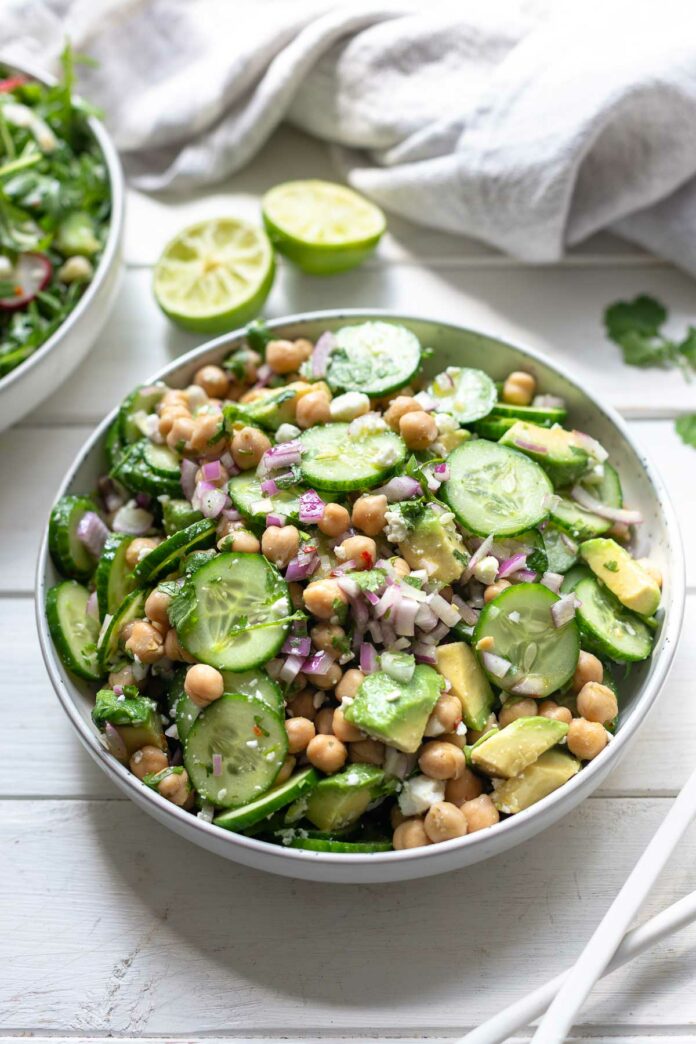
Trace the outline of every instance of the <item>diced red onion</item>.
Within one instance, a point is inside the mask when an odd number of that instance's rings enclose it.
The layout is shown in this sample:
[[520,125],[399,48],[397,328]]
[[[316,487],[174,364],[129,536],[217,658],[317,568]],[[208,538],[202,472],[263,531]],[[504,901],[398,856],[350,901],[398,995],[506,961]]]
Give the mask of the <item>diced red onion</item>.
[[311,358],[311,367],[313,376],[319,378],[324,377],[326,373],[329,357],[335,346],[336,342],[335,335],[329,331],[325,331],[318,339],[314,347]]
[[113,531],[135,536],[145,535],[153,526],[153,515],[149,512],[136,506],[134,501],[130,501],[117,511],[112,524]]
[[305,658],[305,656],[291,654],[286,657],[276,679],[288,684],[292,683],[301,671]]
[[208,481],[213,482],[219,481],[222,477],[222,468],[219,460],[213,460],[203,464],[202,467],[203,478]]
[[91,592],[88,598],[85,609],[86,614],[96,620],[99,619],[97,594],[96,590]]
[[559,629],[575,617],[575,594],[571,593],[561,596],[561,598],[551,606],[551,614],[554,626]]
[[442,481],[435,476],[433,470],[424,467],[423,472],[428,490],[434,493],[438,491]]
[[182,490],[187,500],[191,501],[195,492],[197,467],[194,461],[183,458],[180,465]]
[[400,601],[401,597],[401,591],[399,585],[392,585],[387,587],[374,608],[374,615],[378,618],[382,617]]
[[433,412],[437,407],[437,403],[435,399],[425,391],[417,392],[414,398],[418,403],[421,409],[426,412]]
[[111,754],[119,761],[126,764],[128,760],[128,752],[124,742],[117,729],[111,723],[107,722],[105,726],[104,734],[107,747]]
[[103,550],[104,545],[109,535],[109,529],[96,512],[88,511],[80,519],[77,529],[78,538],[94,557],[99,557]]
[[297,439],[272,446],[263,454],[257,470],[258,477],[264,477],[274,471],[281,470],[300,463],[301,457],[301,445]]
[[497,579],[503,579],[525,567],[527,558],[526,553],[518,552],[501,563],[497,575]]
[[440,621],[435,628],[426,635],[423,635],[421,640],[426,644],[436,645],[448,634],[450,629],[448,625]]
[[212,761],[213,777],[220,777],[222,774],[222,755],[218,753],[214,753],[212,756]]
[[599,501],[580,485],[575,485],[571,491],[571,497],[585,509],[601,517],[614,522],[619,522],[629,525],[641,524],[643,520],[641,513],[636,510],[613,508]]
[[542,576],[540,582],[550,590],[557,594],[559,593],[561,585],[563,581],[563,575],[555,572],[547,571]]
[[278,493],[278,487],[275,480],[273,478],[269,478],[262,481],[260,485],[261,492],[266,496],[272,496]]
[[509,689],[516,695],[530,695],[535,697],[543,687],[543,680],[538,676],[531,675],[523,678]]
[[150,494],[145,492],[140,492],[136,493],[135,498],[136,504],[140,507],[149,508],[152,502],[152,498]]
[[339,576],[337,580],[337,584],[344,594],[346,594],[351,600],[359,597],[360,593],[360,589],[355,580],[347,576]]
[[308,489],[299,496],[299,520],[304,523],[315,524],[321,521],[325,507],[325,503],[316,491],[312,489]]
[[286,522],[285,516],[274,514],[267,514],[265,522],[266,528],[273,527],[284,527]]
[[430,606],[441,621],[450,628],[460,622],[460,614],[456,607],[450,603],[438,593],[432,595],[430,602]]
[[428,604],[424,603],[418,605],[415,621],[417,627],[426,632],[432,631],[438,625],[438,617]]
[[108,476],[101,476],[98,481],[98,488],[104,504],[105,509],[109,513],[115,513],[125,502],[125,498],[117,488],[113,480]]
[[373,606],[378,605],[381,597],[374,592],[368,591],[364,592],[365,597],[369,603]]
[[413,644],[412,651],[417,662],[420,663],[432,665],[436,665],[436,660],[433,646],[427,644],[422,642],[417,642]]
[[305,636],[289,636],[285,641],[281,649],[282,652],[288,655],[300,656],[306,659],[311,654],[311,641],[309,637]]
[[488,651],[484,651],[481,655],[484,666],[488,673],[499,679],[504,678],[510,670],[512,666],[511,662],[503,657]]
[[375,643],[379,644],[383,644],[383,630],[379,621],[375,620],[371,620],[368,624],[367,630]]
[[584,450],[590,456],[600,463],[602,463],[608,459],[609,454],[599,442],[584,432],[573,430],[574,443],[577,447]]
[[420,483],[415,479],[408,476],[396,476],[388,481],[387,483],[373,491],[374,494],[382,494],[386,496],[388,502],[393,503],[411,499],[422,495],[422,488]]
[[542,455],[546,455],[548,453],[548,449],[544,446],[521,438],[516,438],[513,443],[517,448]]
[[453,595],[453,603],[459,611],[461,619],[467,626],[474,626],[478,620],[478,614],[471,606],[457,595]]
[[401,598],[395,606],[393,616],[391,622],[397,635],[410,637],[415,635],[415,620],[420,607],[418,603],[407,599]]
[[120,696],[124,694],[123,686],[119,685],[114,685],[113,687],[113,691],[116,696]]
[[509,574],[509,578],[512,582],[523,583],[521,582],[531,583],[535,581],[537,576],[537,573],[531,570],[525,568],[517,570],[513,573]]
[[231,522],[240,521],[242,516],[238,510],[234,508],[226,507],[222,513],[222,517]]
[[368,674],[376,672],[378,667],[377,654],[376,649],[369,643],[363,642],[360,647],[360,654],[359,659],[360,669],[364,674]]
[[271,368],[267,363],[263,363],[258,367],[256,375],[256,381],[254,387],[258,389],[266,386],[274,373]]
[[442,463],[435,465],[433,470],[436,477],[442,482],[444,482],[448,480],[450,476],[450,472],[449,465],[443,461]]
[[347,560],[334,567],[331,571],[333,576],[338,577],[355,570],[356,566],[356,561],[352,560]]
[[319,566],[319,557],[313,547],[310,551],[304,550],[300,550],[297,556],[290,561],[286,569],[285,578],[287,582],[294,582],[306,579],[314,573]]
[[567,534],[561,531],[560,536],[562,542],[571,554],[577,554],[578,550],[578,544]]
[[331,656],[323,651],[315,653],[304,661],[302,665],[302,672],[309,676],[324,676],[328,671],[334,662]]
[[192,501],[192,506],[196,509],[201,511],[206,518],[218,518],[227,505],[227,496],[224,491],[213,486],[209,482],[202,480],[197,484]]
[[485,538],[472,555],[462,575],[462,581],[466,581],[473,575],[476,565],[489,554],[491,548],[494,542],[494,536],[492,534]]

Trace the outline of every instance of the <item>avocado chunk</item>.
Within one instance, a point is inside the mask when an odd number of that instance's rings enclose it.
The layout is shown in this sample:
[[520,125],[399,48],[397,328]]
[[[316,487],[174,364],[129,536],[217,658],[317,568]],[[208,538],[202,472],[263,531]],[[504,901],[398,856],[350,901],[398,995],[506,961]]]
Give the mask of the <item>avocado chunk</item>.
[[458,698],[462,707],[462,716],[467,728],[477,731],[483,730],[493,706],[494,696],[490,684],[473,651],[465,642],[457,642],[437,647],[435,652],[438,671],[450,684],[450,692]]
[[590,464],[590,458],[586,451],[576,444],[575,433],[567,430],[556,424],[550,428],[523,421],[516,421],[499,440],[500,444],[509,446],[522,452],[538,463],[547,473],[555,485],[562,485],[572,482],[586,472]]
[[534,762],[546,751],[557,744],[569,731],[566,723],[538,716],[517,719],[496,733],[488,735],[472,748],[471,759],[473,766],[494,777],[510,778],[518,775]]
[[641,565],[622,547],[614,539],[604,538],[596,538],[585,542],[579,547],[580,555],[596,575],[625,607],[643,616],[651,616],[659,606],[661,595],[659,586]]
[[560,787],[580,770],[580,762],[568,753],[560,750],[548,750],[518,775],[506,780],[495,787],[492,798],[497,810],[507,814],[514,814],[522,811]]
[[162,503],[163,524],[165,533],[169,536],[189,526],[203,518],[202,512],[195,510],[188,501],[183,499],[163,498]]
[[376,672],[366,676],[352,702],[344,711],[345,719],[372,737],[405,753],[414,753],[420,745],[428,719],[439,696],[443,685],[442,677],[433,668],[426,665],[417,665],[410,681],[406,683],[397,681],[385,672]]
[[465,442],[471,439],[472,435],[468,429],[463,428],[459,428],[453,431],[440,433],[437,440],[438,444],[443,447],[447,455]]
[[454,524],[451,512],[438,512],[432,504],[422,505],[417,515],[412,511],[407,515],[410,506],[396,505],[387,514],[387,520],[390,524],[399,521],[398,514],[404,524],[404,535],[398,544],[400,554],[414,570],[424,569],[430,579],[446,584],[452,583],[460,578],[470,558],[462,538]]
[[98,691],[95,705],[92,711],[92,720],[99,730],[103,732],[108,724],[116,728],[127,750],[129,756],[146,745],[152,745],[166,751],[166,741],[164,737],[160,717],[154,700],[141,696],[136,686],[126,686],[121,694],[117,695],[112,689],[103,689]]
[[350,827],[360,819],[370,804],[384,793],[384,774],[382,770],[372,765],[356,763],[339,773],[321,780],[307,798],[303,798],[296,804],[301,807],[291,806],[288,815],[289,822],[300,811],[320,830],[332,833]]

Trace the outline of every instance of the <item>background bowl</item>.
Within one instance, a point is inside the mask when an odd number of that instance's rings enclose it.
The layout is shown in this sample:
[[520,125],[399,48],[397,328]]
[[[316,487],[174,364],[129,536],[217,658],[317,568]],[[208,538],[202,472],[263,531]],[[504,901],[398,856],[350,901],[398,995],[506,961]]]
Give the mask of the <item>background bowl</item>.
[[[122,169],[115,149],[102,123],[91,116],[87,122],[104,158],[108,174],[111,192],[111,214],[109,230],[104,250],[93,279],[74,309],[45,343],[22,363],[0,380],[0,432],[19,420],[64,382],[94,343],[105,324],[115,299],[120,275],[124,217],[124,185]],[[29,66],[2,62],[9,70],[47,84],[55,83],[55,79]]]
[[[45,623],[45,590],[59,579],[48,553],[46,536],[40,550],[36,588],[37,623],[43,655],[57,695],[87,750],[122,791],[163,824],[202,847],[242,864],[288,876],[328,882],[350,883],[385,882],[428,876],[481,861],[525,841],[563,816],[593,791],[621,759],[665,681],[680,631],[684,601],[684,567],[680,535],[671,504],[658,474],[635,447],[621,419],[614,411],[599,404],[560,369],[533,350],[519,348],[493,337],[453,325],[411,318],[380,310],[333,310],[274,320],[268,324],[280,337],[316,339],[324,330],[334,330],[345,323],[380,317],[402,322],[435,352],[426,367],[432,374],[451,364],[479,366],[499,380],[512,370],[523,368],[534,373],[543,392],[565,397],[573,426],[600,439],[620,472],[627,505],[641,509],[644,519],[638,539],[641,554],[649,551],[665,576],[663,603],[664,616],[651,660],[635,666],[621,686],[621,715],[616,736],[600,755],[567,784],[537,804],[491,829],[441,844],[406,851],[360,855],[340,855],[287,849],[223,830],[184,812],[145,786],[103,748],[90,719],[94,690],[68,675],[55,652]],[[89,492],[106,467],[102,443],[107,428],[116,415],[114,410],[94,433],[73,464],[56,494]],[[217,362],[244,340],[244,330],[210,341],[146,380],[164,379],[173,386],[185,387],[201,364]]]

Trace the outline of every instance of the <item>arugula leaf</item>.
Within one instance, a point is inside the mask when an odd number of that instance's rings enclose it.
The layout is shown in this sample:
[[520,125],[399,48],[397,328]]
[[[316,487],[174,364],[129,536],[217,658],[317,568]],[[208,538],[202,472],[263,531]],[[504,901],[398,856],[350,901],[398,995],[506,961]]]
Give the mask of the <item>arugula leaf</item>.
[[686,445],[696,448],[696,413],[682,415],[675,422],[675,428],[678,435]]

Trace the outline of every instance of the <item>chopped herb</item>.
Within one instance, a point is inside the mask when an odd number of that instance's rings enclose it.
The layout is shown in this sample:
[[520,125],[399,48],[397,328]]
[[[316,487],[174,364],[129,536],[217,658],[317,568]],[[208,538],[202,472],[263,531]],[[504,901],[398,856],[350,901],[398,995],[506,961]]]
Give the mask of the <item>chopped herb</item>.
[[680,368],[688,380],[696,366],[696,328],[690,326],[686,337],[680,342],[669,339],[662,332],[662,328],[667,319],[667,310],[661,302],[643,293],[631,301],[618,302],[605,309],[604,320],[607,336],[622,349],[624,360],[627,364],[639,367]]
[[682,415],[675,422],[675,428],[678,435],[685,444],[690,446],[696,448],[696,413]]
[[615,560],[611,560],[603,563],[605,569],[613,573],[618,573],[619,569],[617,562]]

